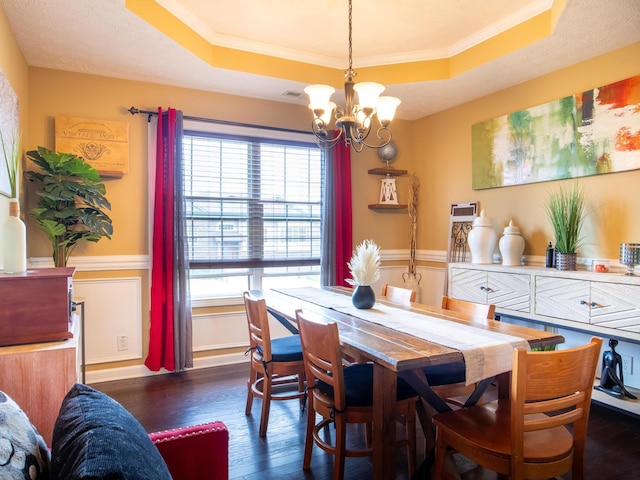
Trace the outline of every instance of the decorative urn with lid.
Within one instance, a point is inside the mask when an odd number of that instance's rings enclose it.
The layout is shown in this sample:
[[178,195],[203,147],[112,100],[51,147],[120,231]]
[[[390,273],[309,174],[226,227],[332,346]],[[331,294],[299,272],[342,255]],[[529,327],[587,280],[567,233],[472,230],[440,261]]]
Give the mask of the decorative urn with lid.
[[489,264],[493,263],[493,256],[497,243],[497,233],[493,230],[490,218],[485,215],[484,208],[478,217],[474,219],[472,228],[469,233],[467,241],[470,249],[472,258],[471,263],[476,264]]
[[499,248],[502,259],[502,264],[508,266],[521,265],[522,256],[525,244],[524,240],[520,234],[520,229],[510,220],[508,225],[504,230],[503,235],[500,239],[499,244]]

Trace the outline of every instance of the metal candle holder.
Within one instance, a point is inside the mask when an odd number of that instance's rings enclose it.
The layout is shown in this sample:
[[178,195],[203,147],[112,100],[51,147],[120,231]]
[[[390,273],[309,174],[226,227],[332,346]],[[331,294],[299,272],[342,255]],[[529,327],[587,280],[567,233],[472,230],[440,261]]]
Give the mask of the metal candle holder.
[[627,271],[626,275],[633,276],[635,265],[640,265],[640,244],[636,243],[620,243],[620,263],[627,266]]

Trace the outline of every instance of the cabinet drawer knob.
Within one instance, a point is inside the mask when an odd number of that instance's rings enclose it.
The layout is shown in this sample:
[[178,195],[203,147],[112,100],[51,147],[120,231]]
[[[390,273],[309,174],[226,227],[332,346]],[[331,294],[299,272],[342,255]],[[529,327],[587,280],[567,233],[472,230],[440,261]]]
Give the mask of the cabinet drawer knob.
[[584,300],[581,300],[580,303],[582,305],[587,305],[591,307],[596,307],[597,305],[597,303],[592,301],[590,303]]
[[488,292],[492,292],[493,291],[490,287],[480,286],[480,290]]

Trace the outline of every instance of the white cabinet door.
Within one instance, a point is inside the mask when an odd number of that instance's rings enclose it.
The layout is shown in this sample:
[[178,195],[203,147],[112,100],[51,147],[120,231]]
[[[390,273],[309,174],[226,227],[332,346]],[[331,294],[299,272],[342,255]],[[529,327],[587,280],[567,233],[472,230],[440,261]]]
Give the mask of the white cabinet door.
[[451,271],[449,290],[449,295],[453,298],[484,304],[488,302],[487,291],[487,272],[476,270],[460,268],[452,268]]
[[520,312],[529,313],[530,309],[531,279],[530,275],[506,273],[494,272],[488,272],[488,303],[493,303],[498,308],[507,309]]
[[588,324],[590,320],[590,282],[582,280],[573,280],[562,278],[553,277],[535,276],[535,314],[550,317],[564,319]]
[[495,272],[489,272],[472,269],[452,268],[450,283],[450,295],[455,298],[485,304],[495,304],[497,308],[500,308],[529,313],[530,309],[530,275]]
[[640,332],[640,286],[623,284],[600,282],[591,282],[591,324],[628,331],[636,332]]

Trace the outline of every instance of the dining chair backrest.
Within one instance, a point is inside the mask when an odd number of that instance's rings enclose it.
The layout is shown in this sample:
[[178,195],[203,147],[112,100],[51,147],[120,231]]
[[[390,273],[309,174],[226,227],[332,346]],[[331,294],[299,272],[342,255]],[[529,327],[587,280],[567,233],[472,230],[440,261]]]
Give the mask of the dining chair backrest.
[[250,347],[251,351],[259,350],[265,362],[270,362],[272,358],[271,347],[271,340],[268,316],[265,299],[255,297],[248,292],[244,292],[244,299],[246,314],[248,324]]
[[335,408],[339,411],[344,411],[346,407],[345,390],[341,349],[337,324],[333,322],[327,324],[314,321],[308,318],[301,312],[297,312],[298,327],[303,350],[303,356],[305,360],[305,370],[307,385],[312,387],[318,381],[324,382],[333,389],[333,399],[335,403]]
[[495,304],[483,304],[475,302],[467,301],[446,296],[442,296],[442,301],[441,308],[444,309],[466,314],[471,318],[475,320],[494,319],[495,315]]
[[388,301],[399,305],[408,306],[413,302],[415,302],[417,294],[417,289],[410,289],[399,287],[395,287],[388,284],[383,284],[381,292],[381,295]]
[[[583,465],[585,443],[594,379],[603,339],[593,337],[589,344],[565,350],[534,352],[528,352],[521,347],[514,352],[513,375],[511,390],[511,435],[513,446],[511,457],[512,471],[515,476],[522,478],[537,477],[538,470],[536,466],[525,465],[521,460],[524,456],[524,440],[526,432],[546,430],[563,425],[573,424],[574,450],[574,459],[572,463]],[[539,472],[546,476],[544,467],[540,466]]]

